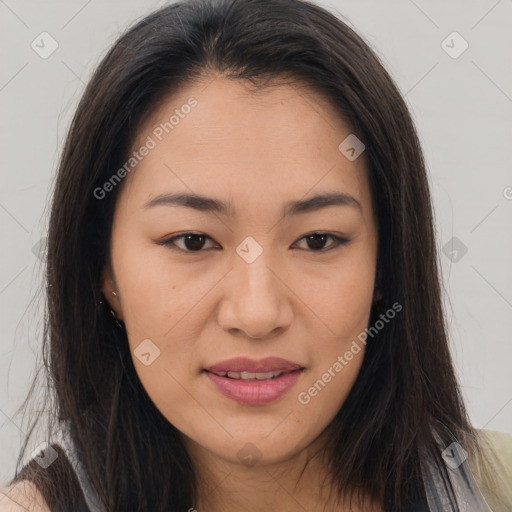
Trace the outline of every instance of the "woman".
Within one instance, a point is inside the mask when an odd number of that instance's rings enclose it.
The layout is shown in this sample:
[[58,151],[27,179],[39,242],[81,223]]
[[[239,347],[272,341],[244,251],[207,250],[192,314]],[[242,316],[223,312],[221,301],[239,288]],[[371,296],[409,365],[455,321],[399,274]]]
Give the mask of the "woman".
[[340,20],[319,6],[300,0],[191,1],[178,2],[153,13],[123,34],[100,64],[81,99],[66,141],[55,188],[48,240],[48,317],[45,343],[50,386],[56,401],[47,446],[16,474],[7,492],[10,503],[35,500],[37,510],[169,511],[271,510],[388,511],[505,510],[511,506],[503,472],[492,471],[480,435],[468,421],[450,357],[442,307],[430,195],[422,153],[410,115],[394,83],[365,42]]

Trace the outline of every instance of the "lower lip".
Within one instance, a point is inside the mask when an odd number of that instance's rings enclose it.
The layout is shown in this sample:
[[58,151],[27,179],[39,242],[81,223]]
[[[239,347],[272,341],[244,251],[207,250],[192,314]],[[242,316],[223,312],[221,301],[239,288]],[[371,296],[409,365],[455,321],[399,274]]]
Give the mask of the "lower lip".
[[302,370],[296,370],[274,378],[265,380],[238,380],[220,376],[210,372],[206,371],[207,376],[216,386],[219,391],[225,396],[243,405],[263,405],[268,404],[276,400],[285,394],[295,383],[302,374]]

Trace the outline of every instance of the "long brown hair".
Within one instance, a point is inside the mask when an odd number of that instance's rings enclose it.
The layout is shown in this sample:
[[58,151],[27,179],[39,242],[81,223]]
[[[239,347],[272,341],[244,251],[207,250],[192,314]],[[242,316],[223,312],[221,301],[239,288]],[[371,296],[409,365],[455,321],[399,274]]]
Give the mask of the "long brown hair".
[[[292,76],[327,99],[365,145],[365,155],[378,227],[378,273],[382,298],[372,306],[371,325],[398,300],[404,310],[368,343],[360,373],[347,399],[328,429],[327,463],[336,490],[361,492],[379,502],[386,511],[398,510],[424,497],[420,461],[427,453],[442,474],[447,474],[435,436],[450,444],[449,432],[468,448],[474,435],[466,414],[450,356],[442,299],[430,191],[422,152],[410,114],[394,82],[367,43],[339,18],[325,9],[303,0],[185,0],[166,6],[142,19],[120,37],[96,69],[77,108],[63,150],[54,191],[48,238],[47,271],[47,313],[43,343],[52,416],[48,429],[49,438],[57,420],[68,420],[78,454],[95,489],[109,511],[186,510],[194,505],[197,482],[193,465],[175,427],[153,405],[136,375],[125,332],[111,321],[101,305],[100,271],[108,263],[111,227],[119,186],[99,201],[94,194],[125,161],[141,121],[181,85],[216,72],[235,80],[249,80],[263,87],[267,81]],[[65,471],[48,478],[43,469],[33,466],[15,477],[32,479],[57,510],[73,500],[63,492]],[[458,510],[452,492],[452,510]],[[22,460],[28,437],[17,464]]]

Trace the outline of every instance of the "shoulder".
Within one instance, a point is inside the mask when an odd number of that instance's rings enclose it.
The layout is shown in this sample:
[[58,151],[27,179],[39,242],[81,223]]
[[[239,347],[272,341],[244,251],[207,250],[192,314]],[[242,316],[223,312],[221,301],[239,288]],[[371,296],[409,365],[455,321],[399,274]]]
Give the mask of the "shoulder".
[[42,495],[34,484],[27,480],[23,480],[5,488],[0,489],[0,512],[51,512]]
[[488,503],[491,507],[493,511],[502,511],[511,510],[512,502],[512,434],[489,430],[482,429],[477,431],[479,437],[480,447],[480,451],[477,455],[476,468],[476,476],[482,491]]
[[481,438],[485,439],[485,441],[495,449],[499,450],[499,451],[504,459],[509,462],[512,462],[512,434],[489,430],[482,429],[478,431]]
[[483,456],[487,461],[488,466],[484,466],[483,470],[498,470],[503,476],[507,477],[508,482],[512,482],[512,434],[489,430],[478,430]]

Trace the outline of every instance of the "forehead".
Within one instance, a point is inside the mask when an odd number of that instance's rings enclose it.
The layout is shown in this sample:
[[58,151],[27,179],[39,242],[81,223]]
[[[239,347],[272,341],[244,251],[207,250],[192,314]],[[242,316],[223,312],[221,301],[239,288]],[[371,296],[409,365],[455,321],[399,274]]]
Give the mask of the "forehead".
[[244,81],[215,77],[186,85],[163,101],[139,130],[131,151],[137,151],[145,145],[152,147],[137,164],[136,170],[126,175],[131,196],[136,195],[140,204],[156,194],[178,191],[226,197],[227,193],[236,203],[260,197],[261,201],[299,199],[315,188],[322,192],[333,189],[356,196],[363,203],[369,199],[364,153],[354,161],[348,160],[337,147],[351,132],[350,127],[345,123],[326,99],[299,83],[282,83],[259,89]]

